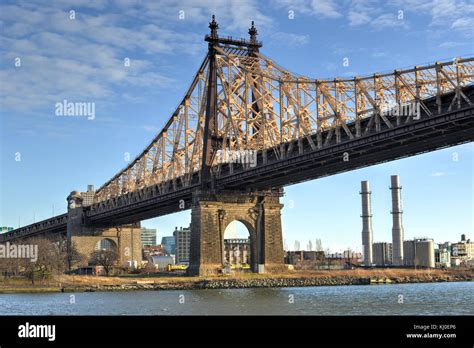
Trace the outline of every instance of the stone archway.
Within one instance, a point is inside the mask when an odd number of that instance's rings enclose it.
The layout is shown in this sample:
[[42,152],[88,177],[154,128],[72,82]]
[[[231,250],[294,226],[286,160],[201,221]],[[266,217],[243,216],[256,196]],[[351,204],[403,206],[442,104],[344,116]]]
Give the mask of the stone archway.
[[118,264],[122,266],[127,265],[129,261],[141,263],[142,255],[141,250],[140,227],[124,226],[117,229],[117,228],[92,229],[84,228],[82,233],[69,235],[70,242],[74,244],[78,252],[85,256],[85,261],[79,266],[87,266],[90,260],[90,256],[93,252],[104,249],[114,248],[118,255]]
[[227,226],[234,220],[242,222],[248,229],[251,241],[251,252],[253,271],[266,272],[280,271],[284,270],[282,233],[281,226],[281,210],[283,206],[279,201],[279,193],[268,192],[256,193],[224,191],[217,193],[207,193],[195,192],[193,199],[191,226],[191,236],[190,265],[188,269],[188,274],[205,276],[215,274],[222,270],[225,261],[223,252],[224,244],[224,233]]

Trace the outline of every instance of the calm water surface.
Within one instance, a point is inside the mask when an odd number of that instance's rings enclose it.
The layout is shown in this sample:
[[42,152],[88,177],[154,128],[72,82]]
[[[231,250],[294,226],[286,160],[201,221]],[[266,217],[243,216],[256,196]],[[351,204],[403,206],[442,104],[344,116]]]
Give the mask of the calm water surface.
[[[416,315],[474,315],[474,282],[457,282],[452,283],[401,284],[393,285],[308,287],[296,288],[248,289],[169,291],[98,292],[94,293],[14,294],[0,294],[0,315],[218,315],[232,314],[237,315]],[[70,303],[71,295],[74,295],[75,303]]]

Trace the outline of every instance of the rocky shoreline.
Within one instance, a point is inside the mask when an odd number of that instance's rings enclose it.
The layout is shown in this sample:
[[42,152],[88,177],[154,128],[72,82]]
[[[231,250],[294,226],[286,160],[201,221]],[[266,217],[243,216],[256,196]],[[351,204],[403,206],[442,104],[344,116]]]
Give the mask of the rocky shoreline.
[[361,285],[384,284],[423,283],[472,281],[472,277],[467,276],[443,277],[402,277],[398,278],[378,277],[366,278],[343,276],[344,277],[292,278],[267,278],[245,279],[217,279],[201,280],[185,282],[145,282],[147,281],[123,284],[114,284],[79,287],[66,286],[62,288],[62,292],[69,292],[84,291],[88,292],[101,291],[122,291],[145,290],[186,290],[219,289],[269,288],[292,287],[334,286],[343,285]]
[[392,284],[446,282],[473,281],[472,274],[453,274],[437,275],[423,274],[415,276],[392,277],[386,276],[376,276],[366,277],[346,275],[310,277],[282,277],[242,278],[220,278],[179,280],[137,280],[124,283],[101,284],[99,285],[83,284],[79,285],[69,284],[65,284],[58,286],[0,286],[0,294],[13,293],[82,292],[117,291],[156,290],[190,290],[213,289],[234,289],[257,288],[305,287],[324,286],[355,285]]

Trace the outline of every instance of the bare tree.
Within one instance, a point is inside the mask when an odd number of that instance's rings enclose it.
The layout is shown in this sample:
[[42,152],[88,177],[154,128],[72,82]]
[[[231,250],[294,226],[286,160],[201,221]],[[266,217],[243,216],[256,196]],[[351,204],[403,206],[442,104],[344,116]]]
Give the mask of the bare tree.
[[332,258],[330,254],[331,252],[329,248],[326,248],[325,253],[325,258],[327,262],[327,265],[328,269],[330,268],[332,261],[331,263],[332,259]]
[[[28,278],[34,284],[37,279],[45,280],[56,274],[58,275],[65,271],[68,264],[67,249],[67,245],[65,239],[56,239],[52,240],[44,237],[34,237],[21,241],[18,245],[28,245],[38,249],[35,259],[11,258],[0,259],[0,271],[6,278],[11,275],[16,275],[21,274]],[[73,262],[83,256],[79,254],[74,247]]]
[[98,250],[93,252],[91,255],[90,263],[95,265],[99,265],[103,267],[105,271],[107,276],[108,276],[110,271],[115,265],[118,260],[118,254],[116,250],[110,249],[101,249],[103,250]]
[[315,247],[315,251],[323,251],[323,248],[322,244],[321,239],[317,238],[319,239],[316,239]]
[[2,274],[3,275],[5,280],[10,277],[13,276],[18,275],[20,271],[20,260],[17,258],[0,258],[0,274]]
[[57,244],[46,238],[38,237],[27,239],[27,243],[36,247],[37,247],[38,253],[36,260],[23,259],[21,263],[23,267],[26,277],[30,279],[33,285],[37,277],[41,280],[49,279],[54,271],[62,270],[62,265],[65,265],[62,261],[61,254]]
[[142,270],[142,273],[149,275],[152,273],[156,273],[156,268],[154,264],[150,261],[148,261],[146,265]]
[[[20,273],[21,261],[20,259],[16,258],[7,257],[3,257],[1,258],[0,259],[0,274],[2,274],[3,275],[5,280],[10,277],[18,275]],[[12,242],[14,243],[10,243],[10,246],[14,246],[18,243]]]
[[64,244],[63,252],[66,254],[65,258],[68,270],[71,271],[73,267],[74,267],[83,263],[86,261],[86,256],[79,252],[79,251],[75,243],[69,240],[67,240]]

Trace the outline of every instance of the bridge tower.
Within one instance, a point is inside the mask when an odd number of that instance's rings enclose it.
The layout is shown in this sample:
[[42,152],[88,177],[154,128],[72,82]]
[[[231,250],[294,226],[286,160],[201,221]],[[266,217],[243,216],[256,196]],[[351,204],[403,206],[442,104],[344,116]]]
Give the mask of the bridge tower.
[[[220,190],[216,188],[212,168],[214,157],[218,150],[222,148],[223,139],[219,137],[218,132],[217,87],[216,46],[220,44],[245,47],[249,56],[255,55],[261,45],[256,39],[257,31],[253,22],[249,31],[250,41],[228,38],[220,39],[217,32],[218,26],[213,15],[212,20],[209,24],[210,33],[205,39],[208,43],[208,53],[209,65],[206,112],[204,126],[201,177],[201,188],[194,192],[192,202],[190,265],[188,269],[188,275],[209,275],[216,274],[223,266],[225,261],[224,252],[224,233],[228,225],[235,220],[242,222],[248,229],[250,237],[251,261],[251,267],[254,272],[275,272],[285,270],[284,263],[281,216],[281,210],[283,206],[279,200],[284,191],[279,188],[256,192],[242,188],[242,190]],[[256,104],[254,91],[252,91],[252,103]]]
[[88,265],[91,254],[99,249],[108,248],[112,248],[117,252],[118,260],[118,266],[123,266],[129,261],[135,261],[140,263],[142,258],[141,233],[140,223],[118,226],[88,226],[84,212],[89,208],[84,203],[83,195],[77,191],[72,191],[67,198],[68,206],[67,237],[68,245],[74,245],[78,252],[86,257],[83,266]]
[[235,220],[242,222],[248,229],[250,237],[250,247],[251,267],[254,272],[279,272],[285,269],[284,262],[281,220],[281,210],[283,206],[279,201],[282,190],[257,192],[215,191],[209,190],[207,191],[197,191],[193,196],[191,226],[191,242],[189,274],[202,276],[215,274],[223,267],[225,259],[224,254],[224,233],[228,225]]
[[218,44],[219,40],[217,33],[218,25],[213,14],[212,20],[209,24],[209,28],[211,29],[211,34],[205,38],[208,43],[208,49],[209,65],[208,82],[206,106],[206,115],[204,123],[203,145],[201,173],[201,184],[204,189],[208,186],[211,173],[212,160],[217,150],[221,147],[217,133],[218,126],[217,123],[217,82],[216,59],[216,53],[215,46]]

